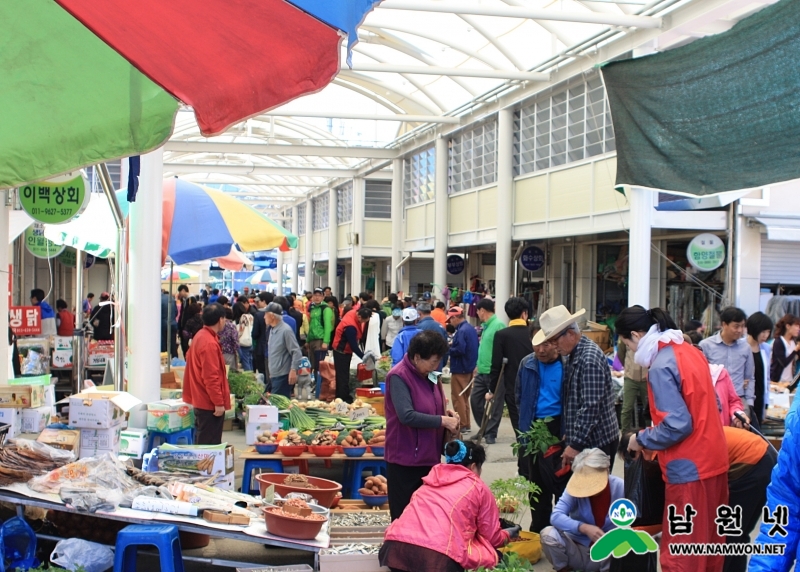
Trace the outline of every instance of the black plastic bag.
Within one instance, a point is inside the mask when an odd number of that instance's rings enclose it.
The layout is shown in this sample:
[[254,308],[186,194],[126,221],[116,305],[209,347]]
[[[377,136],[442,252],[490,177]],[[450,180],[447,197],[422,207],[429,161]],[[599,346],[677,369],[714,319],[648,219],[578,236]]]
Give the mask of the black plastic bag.
[[665,504],[665,486],[662,476],[660,466],[657,461],[647,461],[640,453],[634,460],[626,456],[625,462],[624,481],[625,498],[629,499],[637,508],[637,518],[632,526],[641,526],[662,524]]
[[658,560],[657,553],[649,553],[641,555],[630,552],[622,558],[611,558],[611,560],[609,572],[657,572],[658,568]]

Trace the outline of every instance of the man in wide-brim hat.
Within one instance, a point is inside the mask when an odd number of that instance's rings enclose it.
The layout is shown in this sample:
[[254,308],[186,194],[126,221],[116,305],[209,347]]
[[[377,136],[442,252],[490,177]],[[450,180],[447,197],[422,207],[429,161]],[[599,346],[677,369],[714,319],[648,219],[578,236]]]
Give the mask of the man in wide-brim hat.
[[609,456],[613,468],[613,458],[619,439],[619,427],[614,409],[615,393],[608,363],[603,352],[597,344],[582,335],[577,323],[585,313],[584,308],[573,314],[565,306],[559,305],[546,311],[539,317],[540,331],[534,336],[533,345],[550,344],[555,346],[559,354],[565,357],[565,371],[563,392],[563,423],[566,447],[562,455],[563,465],[571,464],[580,451],[589,448],[597,447]]

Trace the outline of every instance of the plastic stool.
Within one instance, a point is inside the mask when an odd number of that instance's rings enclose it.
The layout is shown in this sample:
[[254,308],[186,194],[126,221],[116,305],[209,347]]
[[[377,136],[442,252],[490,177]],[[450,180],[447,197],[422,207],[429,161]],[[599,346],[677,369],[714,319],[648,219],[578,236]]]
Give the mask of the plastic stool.
[[342,493],[345,497],[353,499],[360,499],[362,498],[358,491],[362,486],[362,473],[367,470],[371,472],[373,476],[381,475],[386,476],[386,464],[384,460],[365,459],[357,461],[345,461],[345,471],[343,480],[346,486],[346,490]]
[[117,535],[114,566],[114,572],[136,572],[137,564],[137,552],[139,546],[153,546],[158,548],[161,572],[184,572],[180,542],[177,527],[173,525],[130,525],[121,530]]
[[[282,473],[284,472],[282,460],[278,459],[246,459],[244,463],[242,481],[241,492],[244,494],[253,494],[251,491],[251,483],[254,469],[269,469],[276,473]],[[256,494],[261,491],[255,490]]]
[[[194,441],[194,429],[191,428],[169,433],[149,430],[148,435],[148,444],[147,451],[152,451],[153,448],[165,443],[176,445],[192,445]],[[156,438],[159,441],[156,443]]]

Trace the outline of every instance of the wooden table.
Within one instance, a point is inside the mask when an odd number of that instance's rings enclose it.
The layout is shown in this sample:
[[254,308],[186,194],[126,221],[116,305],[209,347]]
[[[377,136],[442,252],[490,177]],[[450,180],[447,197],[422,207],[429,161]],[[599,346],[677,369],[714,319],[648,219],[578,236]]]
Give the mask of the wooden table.
[[[357,491],[360,486],[354,486],[355,478],[361,479],[361,472],[367,468],[376,468],[379,474],[387,474],[384,456],[376,456],[370,453],[366,453],[360,457],[350,457],[342,453],[335,453],[329,457],[320,457],[307,452],[295,457],[288,457],[279,453],[267,454],[260,454],[253,450],[241,454],[239,458],[244,460],[244,465],[242,479],[242,494],[253,494],[251,489],[253,472],[256,468],[267,469],[277,473],[284,472],[282,461],[301,461],[301,471],[308,475],[308,459],[327,461],[333,460],[340,461],[345,461],[345,476],[343,486],[343,496],[350,498],[361,498]],[[305,463],[305,470],[303,471],[303,463]]]

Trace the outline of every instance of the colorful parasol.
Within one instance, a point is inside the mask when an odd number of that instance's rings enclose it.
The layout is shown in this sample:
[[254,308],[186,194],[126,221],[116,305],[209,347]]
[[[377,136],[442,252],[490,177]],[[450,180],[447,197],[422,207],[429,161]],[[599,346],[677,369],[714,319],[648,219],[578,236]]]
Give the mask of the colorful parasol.
[[273,269],[262,269],[264,270],[257,271],[246,280],[246,283],[253,285],[264,283],[273,283],[277,282],[277,271]]
[[168,255],[177,265],[230,255],[232,244],[237,244],[242,251],[248,252],[278,248],[284,251],[297,248],[297,237],[284,228],[241,201],[220,191],[207,188],[179,179],[173,178],[164,181],[163,193],[164,199],[163,208],[162,258],[165,262]]
[[161,281],[183,281],[200,277],[199,273],[186,267],[170,265],[170,267],[162,268],[161,275]]
[[181,103],[193,107],[201,132],[207,136],[222,133],[228,126],[326,86],[338,74],[341,40],[347,35],[349,48],[357,39],[356,28],[379,0],[183,0],[105,0],[100,10],[95,0],[30,0],[0,2],[0,16],[5,32],[0,39],[0,161],[0,188],[12,187],[111,159],[139,154],[158,147],[171,135],[174,117]]
[[237,271],[241,271],[244,266],[252,266],[253,262],[240,251],[233,247],[232,246],[231,251],[228,255],[222,257],[218,257],[215,259],[218,266],[226,270]]

